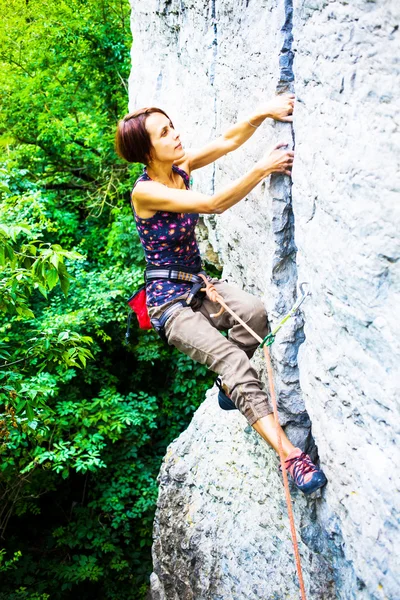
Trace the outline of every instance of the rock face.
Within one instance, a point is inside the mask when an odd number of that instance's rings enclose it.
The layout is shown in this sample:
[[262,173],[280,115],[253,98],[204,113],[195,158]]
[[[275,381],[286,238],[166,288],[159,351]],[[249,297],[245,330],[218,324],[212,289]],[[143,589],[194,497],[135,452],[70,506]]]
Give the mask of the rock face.
[[[296,301],[298,282],[308,281],[312,295],[302,306],[302,310],[281,329],[271,349],[279,398],[280,419],[293,443],[319,458],[329,481],[320,498],[309,499],[293,489],[295,515],[308,598],[353,600],[400,599],[400,577],[398,564],[399,532],[398,436],[399,322],[396,312],[400,284],[399,263],[399,167],[399,5],[397,0],[334,2],[318,0],[277,1],[175,0],[137,0],[132,4],[133,64],[130,85],[130,109],[157,105],[170,115],[185,147],[199,147],[220,135],[236,121],[250,117],[256,108],[280,91],[295,91],[296,100],[293,125],[266,120],[243,147],[193,174],[194,188],[209,195],[246,172],[262,154],[279,141],[287,141],[296,152],[292,178],[272,175],[226,213],[204,218],[210,248],[204,250],[205,259],[216,255],[226,279],[263,298],[273,324],[277,323]],[[193,418],[191,425],[169,448],[160,473],[160,492],[154,528],[152,600],[275,600],[299,598],[283,492],[275,454],[239,414],[220,411],[213,388]],[[253,359],[267,386],[260,352]]]
[[[256,600],[265,599],[298,598],[298,586],[293,565],[291,539],[282,486],[278,469],[278,459],[267,447],[265,443],[238,412],[232,411],[222,417],[214,392],[210,391],[188,429],[170,446],[159,478],[160,494],[154,530],[154,572],[152,576],[153,598],[159,600],[166,598],[185,600],[201,598],[223,599],[227,598]],[[312,598],[334,599],[333,574],[329,564],[321,553],[315,552],[302,543],[301,548],[302,561],[306,566],[305,579]],[[296,521],[307,528],[313,516],[315,500],[307,502],[303,494],[296,490],[293,494]]]

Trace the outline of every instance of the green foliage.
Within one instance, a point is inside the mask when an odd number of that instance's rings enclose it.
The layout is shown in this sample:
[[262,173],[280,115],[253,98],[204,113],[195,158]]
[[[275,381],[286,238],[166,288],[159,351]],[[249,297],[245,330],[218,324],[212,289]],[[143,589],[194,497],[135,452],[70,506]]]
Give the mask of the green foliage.
[[146,596],[151,565],[152,526],[157,494],[156,479],[167,445],[183,431],[209,386],[211,377],[205,368],[161,342],[154,332],[140,332],[134,323],[129,347],[124,343],[128,297],[143,280],[144,261],[129,204],[129,191],[139,168],[122,163],[112,149],[116,121],[126,112],[130,44],[129,4],[111,0],[20,0],[10,3],[0,0],[2,19],[0,27],[0,329],[0,490],[2,498],[0,525],[4,549],[0,550],[1,600],[93,600],[143,600]]
[[9,560],[5,560],[6,551],[4,549],[0,549],[0,572],[4,572],[11,569],[16,568],[16,564],[17,562],[21,556],[21,552],[19,551],[15,552],[13,557]]

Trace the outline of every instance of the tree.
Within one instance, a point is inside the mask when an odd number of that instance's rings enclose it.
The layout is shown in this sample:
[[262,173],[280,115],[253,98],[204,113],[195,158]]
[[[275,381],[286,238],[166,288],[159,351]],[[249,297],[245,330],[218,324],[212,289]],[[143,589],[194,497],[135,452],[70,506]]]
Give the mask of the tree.
[[211,381],[206,369],[163,344],[154,332],[140,332],[134,325],[131,346],[124,344],[128,297],[142,281],[144,261],[129,205],[129,191],[140,166],[127,166],[114,154],[113,139],[117,120],[126,112],[126,81],[129,70],[129,5],[113,0],[34,0],[6,3],[2,0],[3,23],[0,27],[1,92],[0,139],[1,156],[0,251],[1,296],[0,399],[0,497],[0,525],[4,549],[0,554],[0,570],[4,571],[0,600],[26,599],[144,599],[151,567],[151,532],[157,491],[156,478],[167,444],[182,431]]

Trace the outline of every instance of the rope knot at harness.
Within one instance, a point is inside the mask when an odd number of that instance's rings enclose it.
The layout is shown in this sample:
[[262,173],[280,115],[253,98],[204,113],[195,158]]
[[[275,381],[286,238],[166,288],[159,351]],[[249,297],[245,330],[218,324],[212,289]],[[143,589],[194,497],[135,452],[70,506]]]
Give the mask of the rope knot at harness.
[[210,318],[211,317],[215,318],[220,316],[225,310],[225,309],[221,301],[223,302],[222,298],[217,291],[212,283],[208,281],[206,277],[202,274],[198,272],[198,276],[204,280],[206,287],[199,290],[206,292],[207,297],[213,302],[217,302],[221,304],[221,309],[220,309],[218,313],[210,314]]

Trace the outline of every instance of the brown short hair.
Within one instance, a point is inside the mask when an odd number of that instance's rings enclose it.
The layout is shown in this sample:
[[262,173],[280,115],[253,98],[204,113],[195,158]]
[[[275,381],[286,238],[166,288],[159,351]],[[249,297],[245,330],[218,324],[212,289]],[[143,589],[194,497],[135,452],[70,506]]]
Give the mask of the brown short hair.
[[172,122],[169,117],[162,109],[154,107],[139,109],[132,113],[125,115],[118,123],[115,139],[115,148],[119,156],[132,163],[137,163],[148,164],[150,160],[150,152],[153,147],[151,143],[150,136],[145,126],[146,119],[149,114],[157,112],[163,114]]

